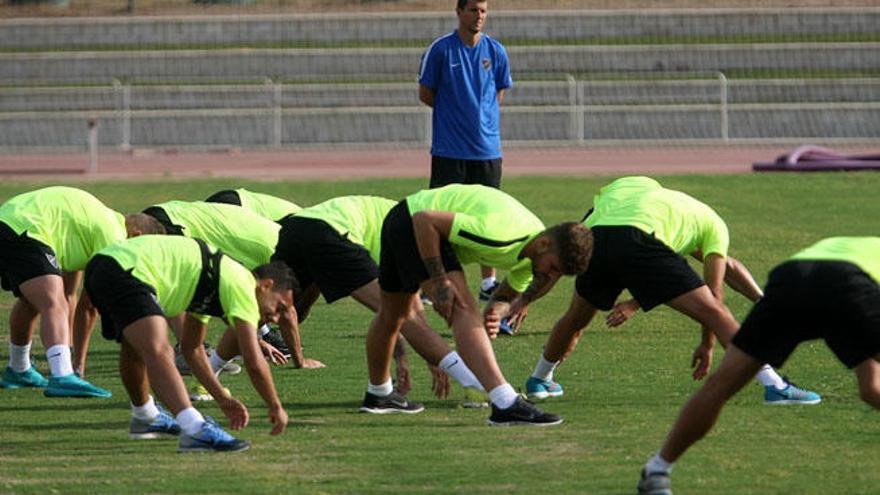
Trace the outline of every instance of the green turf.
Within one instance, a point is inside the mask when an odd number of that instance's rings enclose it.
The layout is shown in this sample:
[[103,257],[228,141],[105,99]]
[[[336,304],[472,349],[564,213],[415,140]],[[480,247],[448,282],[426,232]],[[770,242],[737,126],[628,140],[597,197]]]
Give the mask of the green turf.
[[[415,387],[409,397],[426,402],[427,411],[414,417],[362,415],[355,412],[366,385],[363,343],[370,313],[347,299],[329,307],[320,302],[303,328],[306,355],[326,362],[326,370],[273,369],[276,382],[292,421],[283,437],[269,437],[265,410],[244,375],[224,379],[227,386],[251,407],[252,424],[240,435],[255,444],[248,453],[225,455],[178,455],[173,441],[128,441],[128,403],[116,373],[117,346],[96,336],[90,355],[89,378],[115,392],[111,400],[46,399],[33,390],[0,391],[0,493],[222,493],[389,494],[432,493],[542,494],[547,493],[605,494],[633,493],[641,465],[658,447],[684,400],[699,386],[690,379],[688,363],[700,336],[696,324],[664,307],[637,317],[613,332],[596,320],[585,334],[577,351],[556,375],[566,387],[566,395],[546,406],[567,418],[563,426],[547,429],[485,427],[486,412],[460,409],[456,400],[433,400],[425,367],[413,356]],[[780,408],[762,406],[759,386],[751,384],[728,405],[713,433],[684,456],[673,474],[676,494],[875,493],[880,483],[880,426],[875,412],[859,401],[852,376],[821,343],[801,346],[782,371],[825,395],[820,406]],[[880,175],[867,173],[663,177],[664,186],[685,190],[714,206],[731,227],[732,254],[747,263],[762,284],[769,268],[799,248],[830,234],[878,234]],[[606,178],[514,178],[503,185],[549,223],[580,217]],[[535,304],[522,334],[494,344],[502,367],[515,387],[523,386],[551,326],[567,304],[573,282],[565,279],[547,298]],[[200,199],[221,188],[243,185],[227,181],[172,182],[82,184],[115,208],[129,212],[166,199]],[[243,184],[306,205],[337,195],[367,193],[397,198],[423,185],[423,180],[371,180],[355,182],[283,182]],[[9,293],[0,295],[0,361],[7,361]],[[742,296],[731,294],[728,302],[738,318],[749,308]],[[34,186],[5,183],[0,186],[0,200]],[[446,338],[452,337],[433,314],[430,319]],[[40,369],[47,369],[39,343],[35,348]],[[219,418],[217,406],[207,405],[202,410]]]

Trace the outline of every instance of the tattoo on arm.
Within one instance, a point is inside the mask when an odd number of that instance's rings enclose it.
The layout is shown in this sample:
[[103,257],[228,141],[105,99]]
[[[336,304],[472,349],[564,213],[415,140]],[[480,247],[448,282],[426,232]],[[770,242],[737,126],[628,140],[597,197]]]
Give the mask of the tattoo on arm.
[[540,273],[534,273],[532,282],[522,295],[523,299],[527,301],[533,301],[551,281],[551,277],[546,274]]
[[441,277],[445,275],[445,269],[443,265],[441,257],[433,257],[424,259],[423,258],[423,262],[426,268],[428,274],[430,278],[436,278]]

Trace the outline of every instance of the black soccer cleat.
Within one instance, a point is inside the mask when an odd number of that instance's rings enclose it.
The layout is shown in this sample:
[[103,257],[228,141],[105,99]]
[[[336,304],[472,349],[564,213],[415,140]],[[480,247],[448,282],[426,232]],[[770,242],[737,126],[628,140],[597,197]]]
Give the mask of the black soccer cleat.
[[405,397],[395,392],[393,392],[387,396],[379,396],[366,392],[360,411],[375,414],[390,414],[395,413],[414,414],[424,411],[424,406],[420,403],[408,401]]
[[501,409],[492,403],[492,413],[488,421],[489,426],[512,426],[516,425],[539,426],[551,426],[563,423],[563,418],[557,415],[544,412],[523,397],[519,396],[511,407],[506,409]]

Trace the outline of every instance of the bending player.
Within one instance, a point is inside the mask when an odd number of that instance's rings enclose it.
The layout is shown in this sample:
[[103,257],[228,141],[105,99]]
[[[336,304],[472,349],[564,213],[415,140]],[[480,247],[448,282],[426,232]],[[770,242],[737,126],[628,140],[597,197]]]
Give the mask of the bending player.
[[[70,350],[72,309],[77,308],[77,326],[93,324],[94,318],[86,314],[85,306],[78,305],[75,297],[81,274],[89,259],[100,249],[122,239],[144,233],[162,233],[162,226],[147,216],[140,214],[124,216],[110,209],[89,193],[69,187],[48,187],[13,197],[0,207],[0,275],[3,289],[11,290],[17,298],[10,314],[10,362],[3,372],[2,385],[6,388],[34,387],[45,388],[44,395],[51,397],[110,397],[111,393],[86,381],[75,373]],[[47,381],[30,362],[30,349],[36,317],[40,316],[40,334],[52,375]]]
[[[724,303],[723,281],[728,278],[732,286],[757,300],[761,292],[742,265],[726,259],[729,240],[726,224],[710,207],[683,193],[663,188],[657,181],[647,177],[624,177],[602,188],[594,201],[594,210],[584,219],[595,235],[594,259],[589,269],[577,278],[571,305],[554,327],[535,368],[526,385],[528,395],[540,398],[563,395],[562,386],[553,381],[553,370],[575,347],[583,330],[591,321],[598,309],[613,310],[608,320],[611,325],[621,324],[626,319],[621,313],[635,311],[632,303],[613,306],[623,289],[629,289],[640,307],[647,311],[664,303],[701,323],[703,331],[701,342],[693,353],[694,379],[703,379],[710,368],[716,337],[726,348],[739,326]],[[816,394],[797,387],[783,379],[769,365],[758,372],[757,378],[765,387],[765,401],[769,403],[788,403],[816,404],[822,399]],[[691,254],[703,261],[704,279],[695,273],[683,256]],[[729,266],[736,268],[729,275],[725,269]]]
[[[282,264],[264,265],[251,272],[227,256],[214,252],[202,241],[172,236],[143,236],[102,249],[86,267],[84,298],[95,305],[102,317],[102,332],[105,338],[120,342],[120,376],[131,400],[132,410],[131,435],[136,438],[149,438],[154,435],[172,435],[182,430],[179,451],[237,451],[247,449],[250,445],[227,434],[217,425],[204,419],[191,405],[181,378],[174,368],[173,351],[168,342],[166,317],[188,312],[181,340],[181,348],[197,378],[215,398],[234,429],[242,429],[249,421],[248,410],[242,403],[225,393],[210,366],[202,345],[209,316],[224,317],[231,325],[227,332],[242,355],[251,381],[266,404],[274,435],[284,432],[288,418],[275,389],[271,374],[257,342],[256,325],[259,320],[274,321],[292,304],[293,276]],[[161,413],[148,393],[150,385],[175,416],[175,420]]]
[[645,464],[638,487],[639,494],[671,495],[670,474],[674,463],[694,444],[710,431],[727,401],[747,384],[766,362],[780,368],[799,344],[807,340],[823,339],[842,363],[854,371],[862,400],[876,409],[880,409],[880,273],[880,237],[837,237],[823,240],[801,251],[771,271],[764,296],[753,308],[734,337],[719,368],[684,406],[659,452]]

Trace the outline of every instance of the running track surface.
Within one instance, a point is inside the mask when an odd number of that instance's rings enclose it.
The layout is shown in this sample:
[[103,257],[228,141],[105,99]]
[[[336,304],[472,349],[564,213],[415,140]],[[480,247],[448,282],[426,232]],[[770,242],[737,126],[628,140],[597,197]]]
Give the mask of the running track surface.
[[[430,157],[427,148],[384,149],[334,149],[263,151],[232,150],[201,152],[166,150],[136,150],[132,152],[102,152],[99,157],[97,171],[88,174],[89,159],[87,153],[0,155],[0,176],[4,180],[39,181],[64,181],[169,179],[184,180],[212,177],[237,177],[255,180],[321,180],[381,177],[429,177]],[[564,176],[689,174],[693,173],[720,174],[751,173],[752,162],[771,160],[794,149],[795,145],[749,146],[741,145],[719,146],[694,145],[657,147],[565,147],[529,148],[507,147],[503,162],[504,177],[529,175]],[[864,147],[838,146],[836,150],[850,154],[872,152]]]

